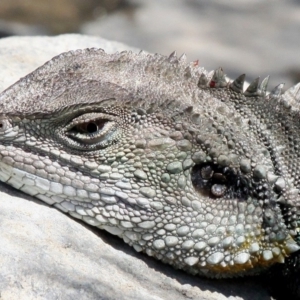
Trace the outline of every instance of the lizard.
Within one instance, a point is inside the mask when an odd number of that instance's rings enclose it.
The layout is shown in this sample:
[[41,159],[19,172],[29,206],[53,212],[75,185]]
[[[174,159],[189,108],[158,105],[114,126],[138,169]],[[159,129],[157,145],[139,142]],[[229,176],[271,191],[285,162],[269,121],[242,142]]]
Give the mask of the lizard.
[[275,266],[287,264],[290,269],[297,265],[300,246],[299,231],[299,188],[300,184],[298,150],[300,83],[283,93],[283,84],[278,85],[269,93],[267,89],[268,77],[260,81],[258,77],[245,89],[245,73],[231,82],[220,67],[211,73],[199,66],[198,61],[188,62],[184,54],[178,57],[175,51],[169,56],[155,54],[124,52],[108,54],[102,49],[89,48],[60,54],[14,84],[0,94],[0,180],[76,218],[120,237],[137,251],[145,253],[175,267],[193,274],[214,278],[222,278],[258,274]]

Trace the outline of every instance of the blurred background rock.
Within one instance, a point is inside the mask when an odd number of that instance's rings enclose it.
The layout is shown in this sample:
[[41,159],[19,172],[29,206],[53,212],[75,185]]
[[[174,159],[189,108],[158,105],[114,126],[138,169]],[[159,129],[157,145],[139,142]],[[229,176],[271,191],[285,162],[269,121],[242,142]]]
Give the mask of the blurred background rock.
[[235,77],[246,71],[248,80],[252,80],[258,76],[264,77],[271,73],[269,89],[281,82],[285,82],[287,87],[300,81],[300,0],[285,1],[273,0],[115,0],[0,0],[0,33],[1,37],[13,35],[53,35],[65,33],[79,33],[100,36],[108,39],[115,40],[152,52],[157,52],[167,55],[174,50],[179,54],[185,52],[190,60],[199,59],[201,65],[210,70],[222,66],[227,74],[231,77]]

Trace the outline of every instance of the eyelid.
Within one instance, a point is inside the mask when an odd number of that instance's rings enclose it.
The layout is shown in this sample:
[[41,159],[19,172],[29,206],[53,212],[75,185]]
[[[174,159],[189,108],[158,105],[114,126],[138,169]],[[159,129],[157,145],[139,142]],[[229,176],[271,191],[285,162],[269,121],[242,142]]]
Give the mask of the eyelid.
[[[93,151],[98,149],[102,149],[112,144],[121,133],[119,126],[120,118],[116,116],[109,114],[97,112],[91,113],[86,113],[76,117],[63,126],[57,133],[61,141],[61,142],[74,149],[86,151]],[[82,130],[81,125],[84,129],[84,125],[90,123],[98,123],[98,122],[102,124],[93,132],[85,132],[85,130]]]
[[[102,129],[94,133],[81,133],[77,131],[67,131],[66,133],[69,137],[74,138],[78,141],[80,141],[87,144],[91,144],[99,142],[103,140],[108,137],[108,136],[115,127],[116,123],[111,121],[107,120]],[[76,125],[72,127],[73,129]]]
[[72,122],[68,124],[65,128],[65,131],[68,131],[75,127],[75,126],[93,121],[95,121],[99,119],[103,119],[108,121],[112,121],[116,120],[116,117],[102,113],[86,113],[88,114],[84,114],[72,120]]

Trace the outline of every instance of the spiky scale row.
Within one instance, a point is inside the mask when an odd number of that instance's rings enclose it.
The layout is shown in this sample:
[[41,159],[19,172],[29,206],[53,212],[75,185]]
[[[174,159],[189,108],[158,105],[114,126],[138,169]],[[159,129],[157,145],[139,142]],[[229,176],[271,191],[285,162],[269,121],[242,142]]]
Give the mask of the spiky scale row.
[[[260,84],[260,77],[258,77],[250,83],[246,90],[244,92],[244,86],[246,74],[242,74],[239,76],[229,84],[230,88],[236,92],[241,93],[248,97],[265,96],[267,95],[267,88],[269,80],[269,76],[265,77]],[[229,86],[226,78],[226,76],[222,68],[219,68],[212,72],[213,76],[202,73],[199,78],[198,85],[200,87],[204,87],[208,86],[212,88],[217,88]],[[300,82],[287,90],[284,94],[284,98],[290,102],[296,101],[300,101]],[[281,83],[272,90],[269,95],[270,98],[279,98],[282,94],[284,85],[285,84]],[[175,55],[173,51],[170,57]]]
[[269,80],[269,76],[268,76],[264,78],[261,83],[260,86],[261,95],[265,96],[267,92],[267,88]]
[[[244,86],[246,74],[242,74],[239,76],[228,85],[233,90],[238,93],[242,93],[248,97],[267,96],[267,88],[269,80],[269,76],[265,77],[260,84],[260,77],[258,77],[250,83],[246,90],[244,92]],[[222,68],[217,68],[213,73],[212,77],[203,73],[201,75],[198,82],[198,87],[204,87],[208,86],[214,88],[227,87],[228,83],[226,79],[226,76]],[[292,102],[296,102],[300,101],[300,82],[290,88],[284,93],[284,97],[286,101]],[[278,85],[270,92],[269,97],[270,98],[278,99],[283,93],[284,84],[282,83]]]
[[227,82],[226,77],[224,73],[222,68],[218,68],[214,73],[210,81],[209,86],[212,88],[226,87],[228,83]]
[[244,74],[242,74],[236,78],[230,85],[230,88],[236,92],[241,93],[245,92],[244,91],[244,87],[245,77],[246,75]]

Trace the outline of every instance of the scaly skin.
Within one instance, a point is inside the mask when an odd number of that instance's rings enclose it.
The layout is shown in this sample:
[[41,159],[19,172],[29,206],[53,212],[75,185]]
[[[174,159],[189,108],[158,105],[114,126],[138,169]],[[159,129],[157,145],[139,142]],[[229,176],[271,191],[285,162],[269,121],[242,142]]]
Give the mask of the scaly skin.
[[299,154],[299,84],[281,96],[281,84],[270,94],[266,93],[267,78],[260,85],[257,79],[243,92],[244,75],[228,83],[221,68],[209,74],[195,62],[187,64],[184,57],[138,54],[125,52],[109,55],[102,50],[88,49],[62,54],[19,81],[0,95],[0,180],[42,200],[79,219],[117,235],[136,249],[186,271],[211,277],[228,277],[257,273],[277,263],[281,263],[298,250],[300,165]]

